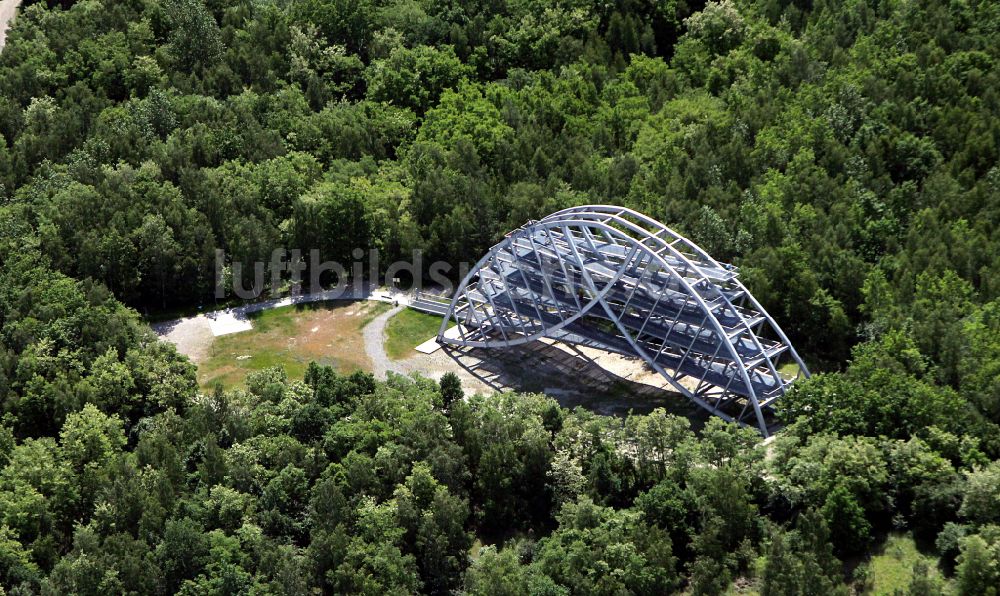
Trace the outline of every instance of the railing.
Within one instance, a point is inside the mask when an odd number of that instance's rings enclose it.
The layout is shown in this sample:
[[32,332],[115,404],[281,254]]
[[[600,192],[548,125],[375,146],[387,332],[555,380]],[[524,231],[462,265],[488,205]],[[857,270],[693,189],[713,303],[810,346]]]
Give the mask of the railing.
[[417,290],[414,294],[409,304],[410,307],[416,310],[442,316],[447,315],[450,305],[451,299],[446,297]]

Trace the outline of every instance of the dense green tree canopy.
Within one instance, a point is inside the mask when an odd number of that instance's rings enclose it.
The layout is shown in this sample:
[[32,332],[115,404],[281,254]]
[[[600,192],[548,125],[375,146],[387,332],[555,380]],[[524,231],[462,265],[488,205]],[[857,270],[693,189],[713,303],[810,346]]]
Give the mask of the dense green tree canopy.
[[[1000,234],[1000,5],[989,1],[702,1],[174,0],[25,2],[0,53],[0,587],[8,593],[430,593],[517,594],[722,592],[751,581],[762,593],[834,593],[849,589],[841,559],[862,557],[896,529],[937,545],[950,586],[969,594],[995,590],[1000,563]],[[273,368],[248,377],[245,389],[200,393],[192,363],[155,337],[139,316],[212,304],[217,248],[232,266],[267,261],[276,247],[320,250],[322,259],[350,262],[353,248],[379,248],[383,266],[420,248],[425,261],[473,262],[506,231],[560,208],[593,202],[627,205],[668,223],[740,270],[745,283],[779,321],[816,373],[777,404],[784,430],[773,445],[715,419],[699,428],[664,412],[609,418],[532,395],[466,396],[455,377],[376,379],[313,365],[301,381]],[[918,564],[909,587],[916,594],[940,589],[941,576]]]

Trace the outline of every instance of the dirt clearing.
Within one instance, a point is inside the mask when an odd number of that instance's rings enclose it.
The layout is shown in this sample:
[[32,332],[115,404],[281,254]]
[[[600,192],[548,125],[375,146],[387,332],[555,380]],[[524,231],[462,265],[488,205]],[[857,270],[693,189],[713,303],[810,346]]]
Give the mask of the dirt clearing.
[[361,329],[376,316],[390,307],[384,303],[363,301],[338,301],[278,308],[249,315],[253,326],[252,330],[211,338],[203,349],[186,352],[198,366],[198,379],[201,386],[207,389],[220,382],[226,387],[240,386],[249,372],[277,365],[284,366],[290,379],[301,379],[310,361],[332,366],[339,372],[346,373],[356,370],[371,370],[372,364],[366,353]]

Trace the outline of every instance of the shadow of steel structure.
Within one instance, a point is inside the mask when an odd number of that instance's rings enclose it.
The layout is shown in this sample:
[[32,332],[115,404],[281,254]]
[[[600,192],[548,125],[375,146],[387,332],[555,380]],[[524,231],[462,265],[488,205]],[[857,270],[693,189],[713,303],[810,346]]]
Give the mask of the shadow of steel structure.
[[[739,281],[737,268],[718,262],[691,241],[643,214],[617,206],[591,205],[563,210],[510,232],[475,265],[456,290],[437,336],[440,343],[467,347],[504,348],[548,338],[639,357],[696,404],[725,419],[755,426],[768,437],[765,413],[799,376],[809,376],[808,369],[776,322]],[[793,377],[780,374],[780,361],[789,359],[799,366]]]

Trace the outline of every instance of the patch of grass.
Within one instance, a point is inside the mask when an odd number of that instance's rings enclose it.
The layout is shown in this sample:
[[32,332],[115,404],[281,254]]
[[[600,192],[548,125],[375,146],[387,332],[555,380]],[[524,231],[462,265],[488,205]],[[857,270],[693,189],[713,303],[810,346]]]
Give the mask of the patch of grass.
[[359,321],[358,328],[362,329],[377,317],[387,312],[393,308],[393,304],[382,302],[372,302],[370,305],[364,317]]
[[[872,557],[869,563],[871,582],[871,594],[880,595],[888,595],[907,592],[912,578],[914,564],[923,558],[928,566],[930,575],[944,580],[938,568],[938,557],[931,554],[921,552],[910,533],[891,533],[877,554]],[[945,591],[950,594],[950,589]]]
[[417,345],[436,335],[441,324],[441,317],[407,308],[399,312],[389,320],[386,326],[384,346],[388,356],[395,360],[403,359],[414,354]]
[[471,546],[469,550],[469,557],[473,562],[479,559],[483,545],[482,541],[477,537]]
[[272,366],[282,365],[291,379],[301,379],[309,363],[313,361],[333,367],[340,372],[371,369],[371,364],[364,349],[361,329],[369,321],[390,306],[383,303],[365,302],[330,301],[284,307],[251,314],[252,330],[215,338],[203,359],[198,362],[198,382],[205,391],[219,383],[228,388],[242,385],[248,373]]
[[783,364],[778,367],[778,373],[784,377],[794,379],[799,372],[800,368],[798,364],[794,361],[790,361]]

